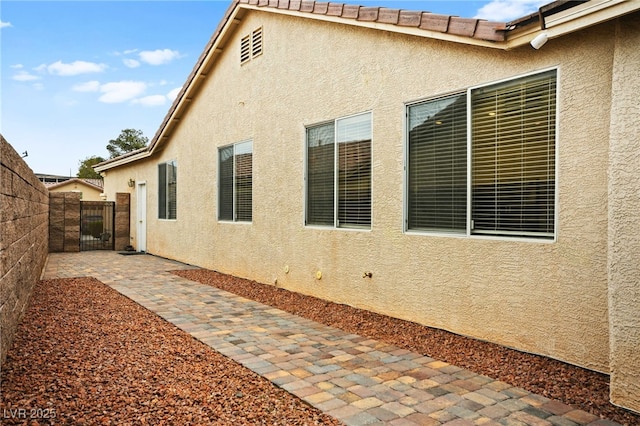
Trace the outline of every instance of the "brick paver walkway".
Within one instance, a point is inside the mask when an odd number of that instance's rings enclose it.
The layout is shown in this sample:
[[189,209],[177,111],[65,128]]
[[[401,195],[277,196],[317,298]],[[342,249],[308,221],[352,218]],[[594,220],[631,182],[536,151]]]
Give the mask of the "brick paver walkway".
[[211,347],[321,410],[349,425],[381,424],[402,425],[445,425],[452,426],[491,425],[572,426],[579,425],[600,426],[617,424],[563,404],[455,366],[378,341],[347,333],[226,292],[173,275],[166,271],[191,268],[187,265],[148,255],[125,255],[105,251],[67,254],[50,254],[43,277],[47,279],[69,277],[91,276],[110,286]]

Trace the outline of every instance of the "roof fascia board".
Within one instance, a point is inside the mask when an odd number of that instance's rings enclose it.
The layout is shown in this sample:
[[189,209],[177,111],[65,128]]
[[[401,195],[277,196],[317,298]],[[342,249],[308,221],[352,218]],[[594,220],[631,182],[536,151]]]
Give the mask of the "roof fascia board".
[[546,17],[545,22],[546,27],[543,31],[539,23],[526,27],[519,31],[517,30],[511,33],[506,43],[508,49],[516,48],[527,44],[537,35],[542,32],[546,33],[549,39],[557,38],[616,18],[632,12],[640,10],[640,0],[602,0],[600,1],[591,1],[580,5]]
[[259,11],[274,13],[302,18],[311,19],[341,24],[380,30],[384,31],[440,40],[478,46],[500,49],[505,49],[505,46],[500,42],[491,41],[446,33],[437,32],[415,27],[408,27],[371,21],[362,21],[336,16],[305,12],[287,9],[271,8],[255,5],[241,3],[238,7]]
[[174,127],[180,120],[182,115],[200,87],[213,65],[213,59],[222,53],[224,43],[233,32],[230,28],[238,26],[244,13],[235,1],[230,6],[226,15],[224,25],[215,32],[200,56],[197,62],[160,126],[146,150],[140,153],[94,166],[94,170],[98,172],[104,172],[110,169],[121,166],[150,157],[158,150],[164,141],[169,139]]
[[95,171],[100,172],[104,172],[110,169],[117,167],[136,161],[146,158],[150,157],[152,155],[151,151],[147,150],[131,156],[123,157],[119,159],[117,158],[112,161],[103,163],[102,165],[97,165],[93,167]]
[[173,128],[180,120],[181,114],[191,101],[200,87],[213,65],[213,59],[219,55],[224,50],[222,46],[229,36],[231,27],[237,27],[242,20],[237,16],[240,12],[240,8],[236,7],[233,12],[226,21],[224,26],[215,34],[200,58],[189,77],[187,79],[181,93],[177,96],[177,101],[171,109],[149,147],[149,150],[152,155],[161,139],[167,139]]

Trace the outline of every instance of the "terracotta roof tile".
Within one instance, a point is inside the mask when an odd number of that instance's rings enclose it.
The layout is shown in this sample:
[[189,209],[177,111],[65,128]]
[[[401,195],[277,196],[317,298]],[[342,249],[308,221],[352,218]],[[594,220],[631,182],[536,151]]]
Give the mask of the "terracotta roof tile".
[[447,32],[451,34],[469,37],[473,37],[474,35],[478,20],[479,19],[474,19],[462,18],[451,16],[448,27]]
[[349,5],[345,4],[343,8],[343,12],[342,16],[343,18],[352,19],[357,19],[358,17],[360,6],[354,5]]
[[340,3],[329,3],[328,12],[327,10],[327,15],[332,16],[342,16],[344,4]]
[[449,23],[451,17],[447,15],[431,14],[433,13],[423,12],[421,22],[419,28],[427,30],[440,32],[445,33],[448,31]]
[[320,14],[327,14],[329,3],[325,2],[315,2],[315,7],[314,5],[313,13]]
[[300,8],[300,12],[303,12],[312,13],[314,9],[315,5],[315,1],[306,0],[302,0]]
[[376,21],[378,20],[379,12],[379,7],[366,7],[362,6],[364,7],[360,7],[359,12],[357,19],[357,20],[362,21],[371,22]]
[[289,10],[293,10],[295,11],[300,10],[301,4],[301,0],[291,0],[289,4]]
[[421,22],[422,12],[400,10],[398,24],[400,26],[415,27],[419,27]]
[[506,24],[497,22],[424,12],[382,7],[369,7],[343,3],[306,0],[236,0],[240,3],[302,12],[357,20],[363,22],[375,22],[383,24],[396,25],[402,27],[414,27],[419,29],[472,38],[494,41],[504,41],[506,34]]
[[378,22],[392,24],[397,25],[399,20],[399,14],[400,10],[398,9],[381,8],[379,12]]

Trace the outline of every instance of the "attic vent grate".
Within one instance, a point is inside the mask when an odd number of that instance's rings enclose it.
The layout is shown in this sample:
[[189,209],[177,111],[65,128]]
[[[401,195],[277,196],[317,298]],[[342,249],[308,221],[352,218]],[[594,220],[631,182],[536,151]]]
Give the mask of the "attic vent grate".
[[240,58],[240,60],[241,64],[242,64],[250,60],[251,58],[250,40],[250,36],[248,35],[244,37],[243,37],[241,41]]
[[262,54],[263,52],[263,31],[262,27],[253,31],[245,36],[241,39],[240,48],[240,61],[241,65],[246,63],[252,59]]
[[254,30],[252,34],[252,57],[255,57],[261,54],[262,54],[263,49],[262,42],[262,28],[261,28]]

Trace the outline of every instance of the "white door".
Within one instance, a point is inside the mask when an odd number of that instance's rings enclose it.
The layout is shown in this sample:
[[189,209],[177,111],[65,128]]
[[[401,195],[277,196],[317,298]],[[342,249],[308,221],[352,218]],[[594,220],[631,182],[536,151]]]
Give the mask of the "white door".
[[147,199],[146,194],[146,182],[139,182],[137,185],[137,195],[136,193],[137,203],[136,230],[137,252],[146,252],[146,215],[147,211],[146,204]]

